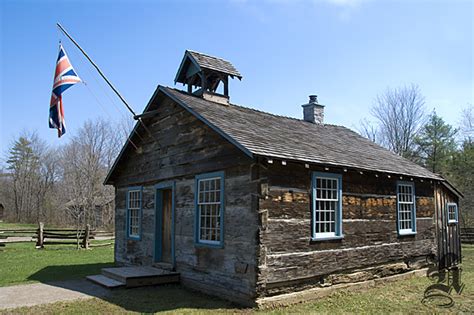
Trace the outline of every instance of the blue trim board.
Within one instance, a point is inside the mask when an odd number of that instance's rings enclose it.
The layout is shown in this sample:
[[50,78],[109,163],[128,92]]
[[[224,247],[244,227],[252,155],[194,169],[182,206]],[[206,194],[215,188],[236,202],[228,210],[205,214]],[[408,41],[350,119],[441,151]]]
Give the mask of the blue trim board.
[[[416,198],[415,187],[414,182],[408,181],[404,181],[398,180],[396,183],[396,190],[397,212],[397,218],[396,222],[397,228],[397,232],[398,236],[414,235],[417,234],[416,221]],[[401,233],[400,229],[400,225],[399,218],[400,218],[399,211],[400,210],[399,203],[399,185],[408,185],[412,187],[413,204],[412,217],[412,231],[410,232],[405,232]]]
[[[195,247],[203,247],[224,248],[224,232],[225,228],[224,224],[225,208],[225,175],[224,171],[215,172],[200,174],[195,176],[195,192],[194,196],[195,212]],[[220,200],[221,204],[220,223],[220,240],[219,244],[211,244],[200,242],[199,237],[199,228],[200,216],[198,204],[198,184],[200,179],[212,178],[214,177],[220,177]]]
[[166,181],[158,184],[154,186],[155,192],[155,207],[154,244],[154,262],[160,262],[162,259],[162,246],[161,248],[162,240],[162,213],[163,189],[171,189],[172,206],[171,213],[171,256],[173,268],[175,265],[175,200],[175,189],[176,185],[174,181]]
[[[126,149],[130,143],[133,136],[137,131],[138,128],[140,124],[140,121],[137,121],[134,127],[127,137],[127,139],[121,149],[119,154],[115,160],[107,175],[106,176],[105,180],[103,182],[104,186],[108,184],[110,178],[115,170],[115,169],[122,157]],[[147,112],[149,108],[155,99],[159,91],[160,86],[158,86],[153,93],[153,94],[143,111],[143,113]]]
[[[158,93],[161,92],[166,96],[170,98],[208,126],[220,135],[225,139],[230,142],[242,151],[251,158],[253,158],[253,155],[251,151],[223,131],[219,128],[214,125],[195,111],[188,106],[182,101],[166,91],[167,87],[159,85],[154,92],[151,98],[145,108],[143,113],[147,112],[149,108],[153,103],[158,96]],[[106,177],[103,183],[108,184],[110,179],[112,176],[127,147],[129,146],[130,141],[140,125],[140,121],[139,123],[138,120],[133,129],[130,133],[127,139],[118,156],[115,160]]]
[[195,65],[199,72],[200,70],[201,72],[201,68],[197,62],[194,58],[189,52],[190,51],[186,50],[184,55],[177,72],[175,76],[174,83],[176,84],[178,81],[179,74],[180,74],[187,60],[189,59],[191,63]]
[[[338,240],[344,238],[342,231],[342,175],[337,173],[317,172],[312,172],[311,184],[312,188],[311,190],[312,194],[311,211],[312,218],[311,229],[311,233],[312,241]],[[316,178],[322,178],[334,178],[338,180],[338,208],[336,212],[335,232],[336,236],[326,237],[317,237],[315,228],[316,220],[315,214],[316,210],[316,182],[317,184]]]
[[230,136],[219,128],[211,123],[206,119],[184,103],[184,102],[167,92],[165,87],[159,86],[160,91],[161,91],[170,98],[177,103],[212,129],[224,138],[230,142],[245,153],[247,155],[252,158],[254,156],[253,155],[250,150],[249,150],[244,146]]
[[[132,240],[141,240],[142,226],[142,200],[143,190],[142,186],[133,186],[127,188],[126,197],[126,238]],[[140,198],[139,219],[139,228],[138,226],[139,231],[138,236],[131,236],[129,233],[129,225],[130,221],[129,208],[129,192],[131,191],[135,191],[137,190],[141,191],[140,192]]]

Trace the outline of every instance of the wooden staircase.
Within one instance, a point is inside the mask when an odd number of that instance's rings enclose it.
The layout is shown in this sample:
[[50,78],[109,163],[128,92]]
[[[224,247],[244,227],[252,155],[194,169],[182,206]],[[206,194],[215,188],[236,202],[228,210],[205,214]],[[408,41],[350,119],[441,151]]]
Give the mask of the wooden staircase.
[[126,287],[129,288],[162,284],[175,283],[179,283],[179,273],[169,270],[147,266],[139,266],[135,267],[125,267],[103,268],[100,275],[87,276],[86,279],[93,282],[110,289],[122,287]]

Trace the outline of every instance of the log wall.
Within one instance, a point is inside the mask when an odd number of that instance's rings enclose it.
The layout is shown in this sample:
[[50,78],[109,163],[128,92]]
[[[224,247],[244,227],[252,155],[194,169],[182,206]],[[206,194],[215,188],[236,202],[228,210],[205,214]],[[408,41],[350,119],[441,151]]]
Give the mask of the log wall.
[[[120,167],[112,179],[116,188],[116,230],[115,259],[117,263],[127,265],[153,265],[155,232],[155,184],[172,181],[175,185],[175,268],[180,274],[181,281],[184,285],[243,304],[251,304],[255,301],[256,273],[256,251],[258,228],[258,218],[255,204],[252,211],[252,200],[251,193],[257,191],[257,185],[250,182],[252,161],[236,148],[193,116],[171,101],[161,99],[157,116],[146,120],[152,135],[141,129],[133,141],[138,147],[138,151],[131,147],[123,153],[128,156],[120,163]],[[195,229],[195,175],[214,171],[225,171],[225,181],[224,246],[220,248],[205,247],[195,243],[194,233]],[[140,240],[130,240],[126,238],[126,193],[129,186],[143,186],[142,203],[142,231]]]
[[385,264],[407,263],[423,259],[436,251],[434,212],[433,183],[415,180],[416,207],[417,213],[417,235],[401,236],[397,234],[396,179],[349,171],[345,172],[341,169],[331,169],[327,172],[342,174],[342,206],[343,220],[342,227],[344,238],[340,240],[322,241],[312,241],[311,236],[311,175],[313,171],[325,171],[321,168],[306,169],[302,164],[288,163],[285,167],[277,162],[260,169],[261,195],[259,202],[259,211],[261,218],[258,281],[258,295],[263,296],[295,290],[310,283],[319,284],[335,274],[344,273]]

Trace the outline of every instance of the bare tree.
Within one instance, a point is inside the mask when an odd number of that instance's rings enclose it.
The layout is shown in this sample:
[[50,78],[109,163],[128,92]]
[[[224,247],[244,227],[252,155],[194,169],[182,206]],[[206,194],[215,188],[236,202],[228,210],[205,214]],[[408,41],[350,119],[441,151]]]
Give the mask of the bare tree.
[[78,230],[85,224],[89,224],[93,227],[97,226],[96,217],[96,207],[103,205],[113,200],[114,194],[113,188],[108,186],[103,186],[104,179],[116,156],[121,144],[120,140],[121,136],[119,132],[115,132],[110,123],[100,119],[95,121],[88,121],[82,126],[78,132],[64,148],[62,153],[64,157],[62,165],[63,175],[64,196],[68,199],[66,203],[66,209],[73,220]]
[[366,118],[365,118],[361,120],[360,119],[359,125],[357,128],[359,134],[375,143],[379,143],[379,140],[380,136],[378,128],[374,123],[370,121]]
[[413,139],[417,134],[425,119],[424,99],[417,85],[411,84],[411,85],[395,88],[389,88],[383,93],[377,96],[374,105],[371,110],[372,115],[377,119],[377,125],[380,137],[379,143],[385,146],[390,150],[404,157],[410,157],[413,147]]
[[461,112],[461,117],[459,125],[460,131],[459,135],[462,137],[460,142],[465,141],[471,142],[474,141],[474,107],[472,104],[468,104]]

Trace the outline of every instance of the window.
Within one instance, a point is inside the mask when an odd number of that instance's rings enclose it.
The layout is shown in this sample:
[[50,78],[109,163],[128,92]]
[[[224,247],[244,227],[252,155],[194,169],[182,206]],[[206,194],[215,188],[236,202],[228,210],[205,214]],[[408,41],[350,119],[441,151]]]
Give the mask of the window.
[[342,238],[342,176],[338,174],[326,173],[314,173],[312,182],[313,190],[313,239],[317,240],[324,239]]
[[132,188],[134,189],[129,189],[127,197],[127,236],[132,239],[140,239],[141,210],[141,189]]
[[447,203],[448,222],[449,223],[457,223],[458,221],[458,208],[456,203]]
[[212,173],[200,175],[196,177],[196,194],[195,198],[196,202],[197,224],[196,243],[203,244],[214,246],[223,246],[223,223],[224,191],[224,172],[218,172],[216,173]]
[[397,217],[398,225],[398,231],[400,235],[412,234],[416,233],[416,210],[414,188],[414,184],[411,182],[398,182],[397,187],[397,205],[398,213]]

